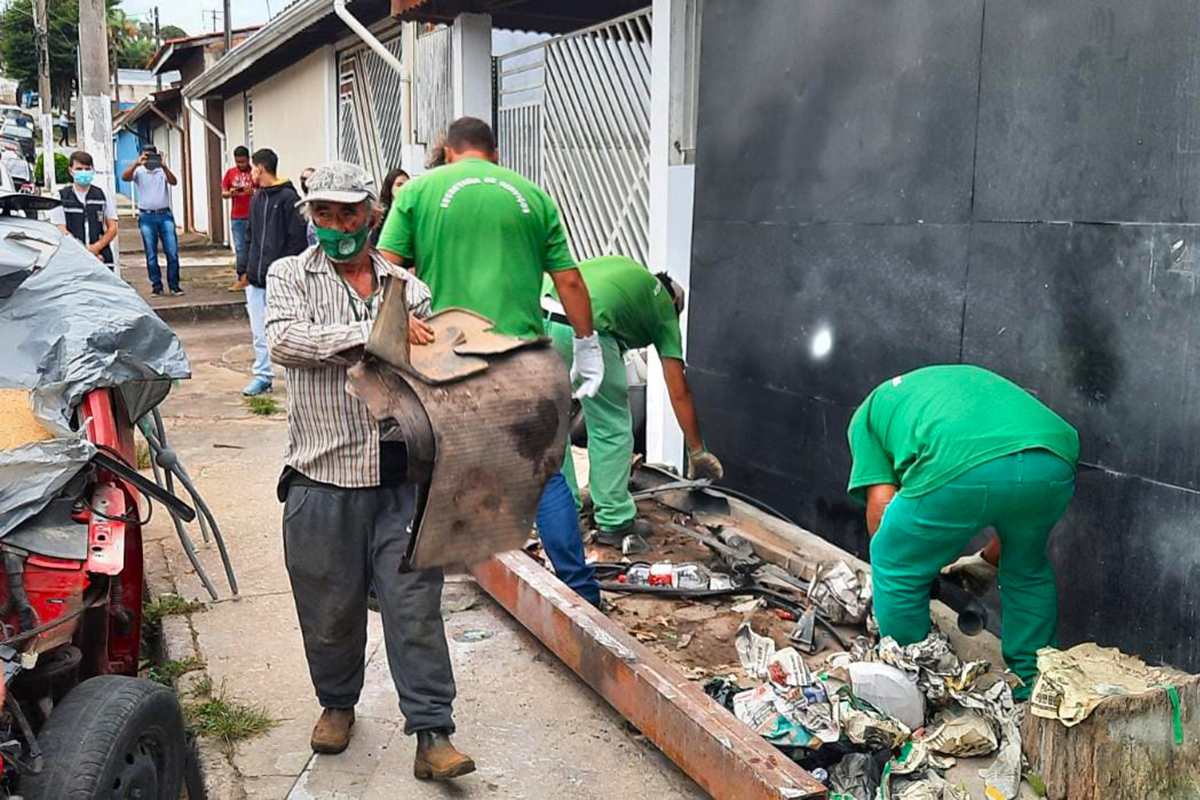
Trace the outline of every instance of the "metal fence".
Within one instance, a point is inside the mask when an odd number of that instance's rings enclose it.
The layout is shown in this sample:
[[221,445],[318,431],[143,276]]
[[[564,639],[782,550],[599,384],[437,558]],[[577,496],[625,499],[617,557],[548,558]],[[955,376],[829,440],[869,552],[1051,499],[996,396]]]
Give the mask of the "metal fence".
[[497,128],[502,163],[543,185],[558,203],[574,256],[579,259],[618,253],[648,263],[648,157],[649,148],[651,17],[649,8],[638,12],[507,54],[496,60]]
[[416,74],[414,78],[415,131],[417,142],[432,147],[441,140],[453,119],[453,53],[450,27],[441,27],[418,36],[416,42]]

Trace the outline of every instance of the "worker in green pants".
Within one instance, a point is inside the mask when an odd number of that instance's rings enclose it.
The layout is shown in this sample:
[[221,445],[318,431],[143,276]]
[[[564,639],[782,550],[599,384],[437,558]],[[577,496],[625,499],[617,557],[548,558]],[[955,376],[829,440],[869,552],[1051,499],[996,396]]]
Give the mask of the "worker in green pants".
[[[930,632],[930,590],[939,573],[958,576],[977,593],[985,592],[998,573],[1002,605],[1002,653],[1009,668],[1026,684],[1013,693],[1018,700],[1028,699],[1037,671],[1036,650],[1056,644],[1057,598],[1054,574],[1046,554],[1047,538],[1073,497],[1080,442],[1074,428],[1020,387],[987,370],[967,364],[927,367],[889,380],[871,392],[854,414],[847,432],[853,461],[848,491],[866,503],[875,610],[881,636],[892,636],[902,645],[922,641]],[[958,558],[971,539],[990,525],[997,534],[982,551]]]
[[[623,351],[654,345],[658,353],[674,412],[684,434],[688,458],[688,477],[722,478],[723,466],[704,446],[685,374],[679,318],[684,306],[684,289],[664,274],[654,275],[636,261],[617,255],[587,260],[577,265],[590,294],[595,328],[599,334],[605,370],[599,393],[581,401],[588,431],[589,483],[601,543],[619,546],[629,533],[646,536],[650,526],[635,516],[637,510],[628,486],[633,447],[633,432]],[[548,281],[543,286],[544,308],[548,311],[547,331],[569,368],[572,358],[570,329],[556,307],[557,295]],[[579,493],[569,446],[563,470],[579,504]]]

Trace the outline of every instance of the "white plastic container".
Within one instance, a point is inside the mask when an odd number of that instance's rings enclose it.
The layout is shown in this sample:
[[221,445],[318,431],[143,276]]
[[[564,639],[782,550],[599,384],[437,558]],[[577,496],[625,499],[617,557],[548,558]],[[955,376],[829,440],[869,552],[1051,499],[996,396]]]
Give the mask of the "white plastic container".
[[848,667],[855,695],[898,720],[914,732],[925,725],[925,699],[916,684],[897,668],[878,662],[853,662]]

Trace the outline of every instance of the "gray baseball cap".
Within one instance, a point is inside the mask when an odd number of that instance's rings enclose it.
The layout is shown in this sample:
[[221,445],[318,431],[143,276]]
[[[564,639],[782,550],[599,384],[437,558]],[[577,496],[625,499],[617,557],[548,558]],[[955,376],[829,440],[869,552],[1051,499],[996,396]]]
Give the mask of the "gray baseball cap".
[[308,192],[296,205],[314,202],[358,203],[370,199],[376,199],[373,179],[367,172],[357,165],[342,161],[334,161],[318,167],[306,181]]

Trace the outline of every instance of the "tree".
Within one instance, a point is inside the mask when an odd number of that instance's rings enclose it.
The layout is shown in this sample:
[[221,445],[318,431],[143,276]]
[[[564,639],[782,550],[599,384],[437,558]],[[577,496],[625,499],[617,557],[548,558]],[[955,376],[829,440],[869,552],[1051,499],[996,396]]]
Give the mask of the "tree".
[[108,20],[111,48],[118,67],[140,69],[146,68],[156,49],[153,27],[149,22],[141,22],[128,16],[115,2],[109,5]]
[[168,25],[161,28],[160,34],[163,41],[178,39],[187,38],[188,34],[180,27],[173,25]]
[[[38,59],[34,27],[33,0],[12,0],[0,15],[0,59],[8,76],[18,81],[22,89],[36,89],[38,81]],[[48,36],[50,59],[50,80],[53,99],[62,106],[72,93],[76,69],[76,44],[78,40],[78,0],[47,0]]]

